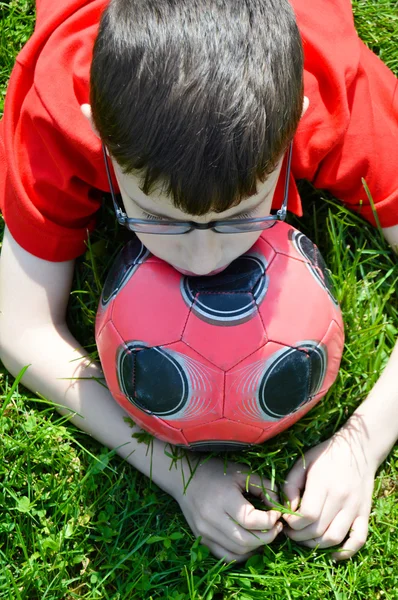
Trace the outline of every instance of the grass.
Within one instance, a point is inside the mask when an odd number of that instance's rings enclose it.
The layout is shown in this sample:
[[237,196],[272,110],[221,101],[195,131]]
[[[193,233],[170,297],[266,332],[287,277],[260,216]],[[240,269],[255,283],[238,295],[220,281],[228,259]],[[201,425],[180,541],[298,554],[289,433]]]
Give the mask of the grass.
[[[281,536],[243,566],[226,565],[215,559],[192,535],[176,503],[143,476],[58,415],[49,400],[34,396],[2,369],[0,373],[0,599],[17,600],[103,599],[188,600],[277,600],[286,599],[365,600],[398,598],[398,572],[396,567],[398,510],[397,495],[398,449],[394,449],[377,473],[368,541],[365,547],[347,563],[331,564],[328,550],[309,550]],[[339,204],[303,183],[305,218],[290,220],[317,243],[333,274],[346,326],[346,346],[339,376],[328,396],[293,427],[268,443],[260,450],[254,449],[237,457],[280,484],[299,455],[333,434],[367,395],[385,365],[398,334],[397,261],[379,233]],[[92,240],[92,250],[79,261],[68,313],[69,328],[91,353],[95,354],[93,326],[99,290],[90,265],[95,260],[100,286],[116,246],[123,242],[108,211],[102,210],[100,232]],[[398,3],[392,0],[376,1],[353,1],[357,27],[362,38],[394,69],[398,72],[397,25]],[[3,96],[14,57],[33,29],[34,14],[31,0],[0,2],[0,84]]]

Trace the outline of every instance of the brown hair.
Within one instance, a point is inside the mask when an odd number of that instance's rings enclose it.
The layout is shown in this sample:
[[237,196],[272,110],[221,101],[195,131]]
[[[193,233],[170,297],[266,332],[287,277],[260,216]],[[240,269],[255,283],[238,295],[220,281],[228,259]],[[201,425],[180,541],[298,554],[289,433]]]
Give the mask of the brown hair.
[[204,215],[210,211],[223,212],[255,193],[257,180],[264,181],[275,168],[293,136],[301,117],[303,97],[303,56],[301,39],[292,8],[287,0],[111,0],[102,17],[94,49],[90,80],[90,99],[95,126],[111,154],[125,173],[140,174],[143,193],[150,194],[159,183],[176,207],[191,215]]

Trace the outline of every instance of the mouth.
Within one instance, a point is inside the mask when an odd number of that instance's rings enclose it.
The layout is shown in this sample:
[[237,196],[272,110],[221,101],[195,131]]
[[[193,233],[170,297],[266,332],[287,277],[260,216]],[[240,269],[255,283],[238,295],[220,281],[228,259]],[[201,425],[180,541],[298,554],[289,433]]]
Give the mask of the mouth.
[[199,274],[188,271],[185,270],[180,268],[173,265],[173,266],[177,271],[186,276],[193,276],[197,277],[212,276],[217,274],[221,272],[226,269],[228,265],[226,265],[222,267],[212,271],[213,272]]

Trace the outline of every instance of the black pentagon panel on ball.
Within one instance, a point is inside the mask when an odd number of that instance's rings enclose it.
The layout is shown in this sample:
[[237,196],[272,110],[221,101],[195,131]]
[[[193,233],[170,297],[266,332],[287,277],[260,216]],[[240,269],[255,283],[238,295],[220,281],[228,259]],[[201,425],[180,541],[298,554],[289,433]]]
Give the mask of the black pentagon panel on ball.
[[321,344],[311,341],[306,341],[299,344],[297,348],[287,348],[275,354],[273,360],[269,361],[266,370],[262,376],[258,391],[258,403],[260,408],[266,416],[276,419],[292,414],[301,406],[312,399],[321,390],[325,380],[327,369],[327,349]]
[[327,351],[325,346],[321,345],[306,347],[310,360],[311,366],[311,380],[309,392],[311,398],[321,391],[321,390],[324,383],[327,369]]
[[192,308],[193,312],[204,321],[212,324],[216,324],[220,326],[224,324],[228,326],[245,322],[251,319],[253,315],[257,310],[257,306],[251,294],[233,293],[226,293],[222,294],[198,294],[193,303]]
[[266,273],[266,261],[262,255],[247,253],[234,260],[223,272],[213,276],[195,277],[183,277],[181,281],[181,293],[185,302],[192,310],[197,317],[206,322],[223,326],[231,326],[239,324],[248,320],[257,314],[257,307],[264,300],[268,287],[268,277]]
[[308,401],[311,378],[310,360],[307,353],[295,348],[287,348],[282,351],[277,353],[272,361],[270,361],[266,370],[263,374],[258,389],[258,403],[261,410],[264,414],[266,418],[278,419],[286,416],[294,412],[303,404]]
[[127,282],[134,273],[140,264],[144,262],[150,254],[137,237],[135,235],[122,249],[110,268],[106,278],[101,297],[101,304],[104,308],[109,302]]
[[316,265],[316,251],[317,247],[310,239],[301,232],[292,228],[289,232],[289,239],[291,239],[295,246],[302,256],[308,260],[314,265]]
[[334,286],[330,271],[327,267],[325,262],[317,246],[307,237],[302,233],[296,230],[291,230],[289,233],[289,237],[296,249],[303,257],[309,261],[312,274],[318,282],[328,293],[335,304],[338,305]]
[[319,269],[322,273],[323,283],[324,286],[327,290],[334,303],[337,305],[338,303],[336,296],[336,292],[335,288],[334,283],[331,276],[331,272],[328,268],[320,252],[317,247],[317,253],[318,255],[317,260]]
[[190,400],[190,390],[188,377],[181,365],[171,353],[160,347],[149,348],[138,342],[132,342],[119,350],[118,361],[118,370],[119,384],[122,391],[132,404],[146,413],[161,417],[166,417],[181,412]]

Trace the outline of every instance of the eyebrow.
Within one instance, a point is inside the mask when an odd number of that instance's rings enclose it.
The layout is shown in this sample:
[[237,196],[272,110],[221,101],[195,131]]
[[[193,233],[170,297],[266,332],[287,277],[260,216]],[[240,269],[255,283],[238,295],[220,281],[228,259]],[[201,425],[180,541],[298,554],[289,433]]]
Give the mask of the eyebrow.
[[[130,200],[140,208],[143,212],[148,213],[160,218],[165,219],[172,221],[178,221],[189,220],[187,219],[179,219],[168,216],[146,208],[142,206],[134,199],[128,196],[129,200]],[[250,208],[247,208],[232,216],[221,219],[213,219],[216,220],[229,220],[238,218],[247,212],[251,212],[258,208],[265,200],[270,194],[271,189],[257,204]]]

